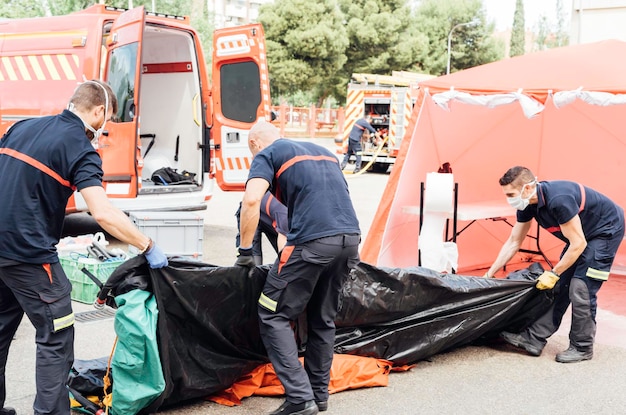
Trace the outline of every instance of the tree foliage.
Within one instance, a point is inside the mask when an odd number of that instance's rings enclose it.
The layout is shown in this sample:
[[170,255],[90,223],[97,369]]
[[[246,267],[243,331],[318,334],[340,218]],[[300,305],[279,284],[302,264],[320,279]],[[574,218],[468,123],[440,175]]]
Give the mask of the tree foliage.
[[537,51],[557,47],[565,46],[569,44],[569,36],[567,32],[565,21],[565,13],[564,13],[562,0],[557,0],[556,5],[556,14],[557,18],[556,25],[551,24],[551,23],[545,15],[541,16],[534,30],[534,41],[533,50]]
[[342,14],[338,7],[336,0],[326,0],[315,2],[304,0],[277,0],[272,4],[268,4],[260,8],[259,20],[263,25],[265,30],[272,94],[276,96],[292,94],[300,90],[310,90],[315,92],[316,98],[328,96],[333,87],[331,79],[336,72],[340,70],[346,62],[346,51],[348,40]]
[[524,6],[523,0],[516,0],[516,5],[511,35],[510,46],[510,55],[511,57],[523,55],[525,51],[525,29]]
[[[388,74],[395,70],[405,70],[416,69],[428,43],[426,36],[416,29],[407,0],[339,0],[340,7],[345,17],[345,22],[349,43],[346,55],[348,59],[340,74],[346,80],[354,73],[365,73]],[[342,88],[345,92],[345,83]]]
[[[273,96],[309,96],[319,102],[328,97],[335,97],[341,104],[345,99],[346,87],[352,73],[359,72],[383,74],[404,70],[440,75],[445,73],[447,60],[447,36],[455,25],[476,20],[478,25],[457,27],[451,35],[451,66],[454,71],[501,59],[505,50],[502,42],[492,37],[494,24],[487,21],[481,0],[281,0],[261,6],[259,18],[265,29],[269,70]],[[83,9],[99,0],[1,0],[0,17],[14,18],[64,14]],[[191,23],[200,34],[205,51],[209,52],[213,29],[211,17],[206,10],[206,0],[154,0],[157,12],[191,16]],[[108,5],[123,8],[129,8],[129,0],[105,0]],[[152,9],[152,0],[132,0],[133,6],[144,5],[148,11]],[[211,56],[206,52],[207,63]]]
[[422,71],[436,75],[445,74],[447,65],[447,41],[451,30],[458,24],[473,22],[478,22],[475,24],[458,27],[451,33],[451,46],[450,50],[451,72],[495,61],[501,59],[504,53],[504,45],[491,36],[494,30],[493,22],[488,22],[481,0],[466,0],[462,2],[455,0],[423,0],[417,10],[416,26],[425,36],[428,40],[424,56],[419,64]]

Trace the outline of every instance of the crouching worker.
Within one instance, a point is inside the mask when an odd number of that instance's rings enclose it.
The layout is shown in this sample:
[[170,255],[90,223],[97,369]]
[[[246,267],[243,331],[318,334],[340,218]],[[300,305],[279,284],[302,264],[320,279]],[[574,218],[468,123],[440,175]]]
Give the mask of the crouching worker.
[[515,255],[528,232],[533,218],[545,229],[566,243],[560,258],[551,271],[544,272],[538,279],[536,287],[541,290],[555,288],[555,298],[552,308],[529,327],[518,334],[504,332],[500,335],[507,342],[534,356],[539,356],[549,337],[558,330],[563,316],[571,301],[572,307],[572,319],[569,337],[570,344],[568,349],[556,355],[556,362],[567,363],[589,360],[593,357],[593,347],[596,329],[597,292],[608,278],[610,269],[619,246],[624,236],[624,211],[607,197],[596,191],[578,183],[566,181],[538,181],[529,169],[518,166],[509,169],[499,181],[510,205],[518,210],[517,221],[494,263],[485,275],[490,278]]
[[[287,208],[273,196],[270,192],[266,192],[261,201],[259,224],[254,236],[252,246],[252,256],[255,265],[263,265],[262,235],[264,234],[274,249],[277,255],[283,249],[286,242],[286,237],[288,230],[288,219]],[[241,203],[235,215],[237,220],[237,229],[240,230]],[[236,236],[236,247],[240,247],[240,231]]]
[[74,357],[74,316],[71,303],[71,285],[60,264],[55,247],[61,236],[67,202],[75,189],[80,192],[94,218],[103,229],[122,242],[134,245],[144,255],[152,269],[168,265],[167,258],[151,239],[140,232],[123,212],[113,206],[107,198],[102,183],[102,162],[91,141],[98,139],[106,123],[117,110],[117,100],[110,87],[100,81],[87,81],[78,86],[70,100],[69,108],[58,115],[25,120],[13,125],[0,141],[0,178],[0,198],[3,204],[0,214],[0,415],[14,415],[16,410],[4,406],[6,395],[5,370],[10,343],[25,313],[36,329],[36,395],[33,407],[35,415],[47,414],[70,415],[70,402],[66,384]]

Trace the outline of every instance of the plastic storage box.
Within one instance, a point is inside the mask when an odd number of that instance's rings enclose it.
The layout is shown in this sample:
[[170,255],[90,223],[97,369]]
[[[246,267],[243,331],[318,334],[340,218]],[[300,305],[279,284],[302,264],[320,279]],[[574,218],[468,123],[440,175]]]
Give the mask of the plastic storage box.
[[98,294],[100,289],[95,282],[90,279],[82,270],[83,267],[97,277],[100,281],[104,283],[117,267],[123,263],[123,260],[106,262],[101,262],[96,259],[80,257],[76,259],[69,257],[60,257],[59,261],[72,285],[71,299],[76,301],[89,304],[94,302]]
[[[203,217],[196,213],[176,211],[162,212],[140,211],[140,212],[130,212],[130,218],[133,222],[145,235],[150,237],[163,250],[166,255],[183,257],[201,260],[203,251],[203,242],[204,224]],[[133,246],[129,246],[129,252],[134,255],[138,254],[138,249]]]

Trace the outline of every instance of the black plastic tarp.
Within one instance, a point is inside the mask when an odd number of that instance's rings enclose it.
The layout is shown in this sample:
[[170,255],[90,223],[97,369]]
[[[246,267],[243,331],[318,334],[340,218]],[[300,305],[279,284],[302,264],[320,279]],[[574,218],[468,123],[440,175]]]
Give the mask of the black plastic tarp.
[[[387,359],[398,365],[410,364],[438,353],[496,334],[503,329],[518,330],[537,318],[551,303],[550,293],[535,290],[533,280],[543,271],[538,264],[514,274],[505,280],[442,274],[420,267],[405,269],[379,268],[361,262],[343,286],[337,323],[336,352]],[[219,267],[197,262],[171,259],[168,268],[150,270],[142,257],[136,257],[123,264],[111,276],[103,289],[113,297],[136,287],[154,292],[159,311],[157,336],[166,385],[164,393],[144,413],[190,399],[204,397],[224,389],[259,365],[268,361],[259,333],[257,315],[257,302],[268,270],[268,266],[258,267],[252,272],[240,267]]]

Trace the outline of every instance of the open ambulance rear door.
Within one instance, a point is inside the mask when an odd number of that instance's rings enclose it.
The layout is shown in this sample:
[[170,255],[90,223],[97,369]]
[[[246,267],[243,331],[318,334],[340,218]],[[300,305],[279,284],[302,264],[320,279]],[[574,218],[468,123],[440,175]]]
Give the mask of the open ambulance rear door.
[[108,54],[104,80],[108,83],[116,94],[118,99],[118,111],[113,116],[115,122],[108,122],[105,127],[105,131],[99,142],[99,151],[103,163],[105,192],[109,198],[133,198],[137,196],[138,190],[138,173],[137,160],[139,148],[137,138],[140,118],[138,101],[141,75],[141,52],[145,21],[145,14],[144,7],[138,7],[121,14],[113,23],[107,42],[107,50]]
[[252,157],[247,145],[248,131],[257,120],[262,119],[270,121],[270,98],[264,34],[261,24],[249,25],[220,29],[215,32],[213,42],[212,75],[213,121],[211,134],[212,138],[212,160],[215,165],[215,174],[219,187],[224,190],[243,190],[245,185]]

